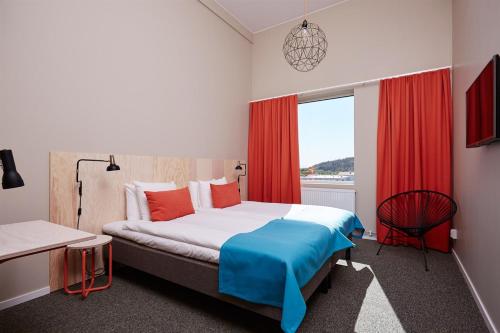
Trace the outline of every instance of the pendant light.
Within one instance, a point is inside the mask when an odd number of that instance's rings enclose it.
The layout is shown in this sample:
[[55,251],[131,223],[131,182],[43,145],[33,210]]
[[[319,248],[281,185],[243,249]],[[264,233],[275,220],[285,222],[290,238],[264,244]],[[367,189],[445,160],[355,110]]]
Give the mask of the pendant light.
[[307,21],[306,17],[307,11],[307,0],[304,0],[304,19],[302,23],[293,27],[285,39],[282,50],[286,60],[295,70],[302,72],[307,72],[313,69],[325,58],[328,45],[325,33],[321,29],[317,24]]

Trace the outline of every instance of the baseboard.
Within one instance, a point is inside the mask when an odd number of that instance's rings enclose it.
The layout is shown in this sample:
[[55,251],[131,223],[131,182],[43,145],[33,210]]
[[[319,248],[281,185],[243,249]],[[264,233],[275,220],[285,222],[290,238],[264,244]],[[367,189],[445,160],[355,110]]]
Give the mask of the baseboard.
[[42,296],[46,295],[50,293],[50,288],[51,287],[47,286],[46,287],[23,294],[0,302],[0,311],[7,308],[26,302]]
[[479,295],[476,289],[460,259],[454,249],[452,249],[452,253],[455,260],[469,288],[485,322],[488,328],[491,333],[498,333],[498,331],[490,316]]

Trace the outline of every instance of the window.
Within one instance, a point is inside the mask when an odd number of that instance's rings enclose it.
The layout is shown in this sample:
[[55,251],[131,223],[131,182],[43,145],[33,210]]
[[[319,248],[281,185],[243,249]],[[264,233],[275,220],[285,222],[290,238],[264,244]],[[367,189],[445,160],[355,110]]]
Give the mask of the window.
[[299,104],[298,113],[300,166],[302,184],[320,183],[342,185],[354,185],[354,96],[336,98]]

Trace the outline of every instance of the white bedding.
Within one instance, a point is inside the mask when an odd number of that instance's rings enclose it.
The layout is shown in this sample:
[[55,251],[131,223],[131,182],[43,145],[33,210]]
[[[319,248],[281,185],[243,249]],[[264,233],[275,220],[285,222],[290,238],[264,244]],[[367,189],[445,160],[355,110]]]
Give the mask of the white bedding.
[[275,219],[283,217],[292,219],[294,215],[295,215],[308,208],[313,207],[317,210],[320,206],[301,205],[295,204],[271,203],[258,202],[250,201],[244,201],[239,205],[237,205],[222,209],[218,209],[212,208],[212,210],[222,210],[225,212],[244,213],[256,215],[261,215]]
[[263,226],[272,220],[283,217],[293,219],[313,210],[318,211],[331,208],[327,207],[271,203],[247,202],[242,202],[242,204],[222,209],[211,208],[207,209],[198,209],[195,214],[189,215],[166,222],[134,221],[120,221],[107,224],[103,227],[104,232],[118,237],[125,238],[146,246],[196,259],[214,263],[218,263],[220,249],[227,240],[236,234],[253,231]]
[[[118,221],[110,223],[103,226],[103,231],[107,234],[133,241],[133,242],[163,251],[176,254],[195,259],[212,263],[218,263],[219,259],[219,251],[173,240],[142,233],[127,230],[123,228],[125,224],[131,221]],[[142,222],[146,223],[148,222],[144,221]]]
[[218,251],[225,242],[234,235],[241,233],[250,232],[263,226],[269,222],[271,218],[269,216],[236,212],[225,212],[224,210],[212,209],[197,210],[195,214],[189,215],[166,222],[127,221],[124,225],[124,229],[137,232],[165,238]]

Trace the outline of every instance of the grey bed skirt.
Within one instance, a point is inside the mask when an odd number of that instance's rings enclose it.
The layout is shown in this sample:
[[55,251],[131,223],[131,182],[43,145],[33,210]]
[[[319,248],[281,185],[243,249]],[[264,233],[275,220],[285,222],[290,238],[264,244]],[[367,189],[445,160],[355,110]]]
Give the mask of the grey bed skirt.
[[[218,293],[218,265],[197,260],[155,249],[119,237],[113,236],[112,244],[113,252],[113,262],[125,265],[145,272],[163,279],[199,292],[276,320],[281,320],[281,309],[276,307],[244,301],[243,300]],[[341,258],[341,252],[336,252],[322,267],[302,290],[303,297],[307,301],[315,291],[320,287],[323,292],[326,292],[330,286],[330,276],[337,260]],[[106,250],[104,254],[107,258]]]

